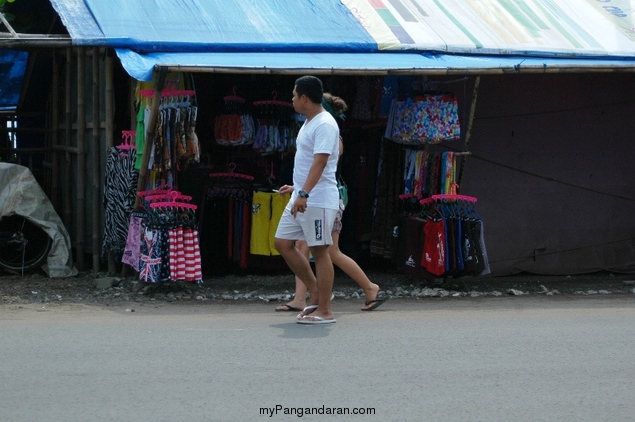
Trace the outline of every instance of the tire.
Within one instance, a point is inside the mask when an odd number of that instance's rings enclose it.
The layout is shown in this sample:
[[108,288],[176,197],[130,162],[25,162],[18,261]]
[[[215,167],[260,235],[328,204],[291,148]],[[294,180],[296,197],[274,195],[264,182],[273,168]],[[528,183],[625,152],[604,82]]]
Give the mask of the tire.
[[[0,233],[6,232],[15,234],[16,242],[10,242],[6,245],[0,245],[0,266],[9,270],[20,271],[24,272],[40,266],[45,262],[52,245],[52,239],[43,229],[22,216],[17,215],[13,215],[8,217],[3,217],[0,221]],[[23,238],[27,243],[18,241]]]

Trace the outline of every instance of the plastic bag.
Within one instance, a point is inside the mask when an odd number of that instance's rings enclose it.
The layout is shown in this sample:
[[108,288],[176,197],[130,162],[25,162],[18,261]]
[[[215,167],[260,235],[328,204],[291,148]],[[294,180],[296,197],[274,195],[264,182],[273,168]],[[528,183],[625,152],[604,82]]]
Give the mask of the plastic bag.
[[340,198],[345,207],[348,203],[348,191],[346,183],[343,181],[342,177],[338,175],[337,180],[337,184]]

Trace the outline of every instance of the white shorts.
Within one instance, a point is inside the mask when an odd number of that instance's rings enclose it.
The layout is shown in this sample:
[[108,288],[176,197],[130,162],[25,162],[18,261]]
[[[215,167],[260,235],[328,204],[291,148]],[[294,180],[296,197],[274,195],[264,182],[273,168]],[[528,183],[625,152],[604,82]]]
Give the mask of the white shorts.
[[332,229],[338,210],[313,207],[307,207],[304,213],[298,212],[294,218],[288,206],[284,211],[279,223],[275,236],[276,238],[288,240],[305,240],[309,247],[333,244],[332,235]]

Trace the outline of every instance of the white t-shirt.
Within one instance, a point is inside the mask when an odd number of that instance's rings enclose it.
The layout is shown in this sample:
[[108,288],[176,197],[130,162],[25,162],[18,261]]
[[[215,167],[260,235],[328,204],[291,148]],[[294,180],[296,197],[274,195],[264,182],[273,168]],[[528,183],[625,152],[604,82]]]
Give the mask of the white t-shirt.
[[329,154],[328,162],[319,181],[311,191],[306,206],[330,209],[339,209],[339,193],[337,188],[336,173],[339,154],[339,128],[335,120],[330,113],[324,111],[309,121],[304,123],[299,132],[296,140],[297,150],[295,155],[293,177],[294,191],[289,203],[294,203],[298,191],[302,188],[308,176],[315,154]]

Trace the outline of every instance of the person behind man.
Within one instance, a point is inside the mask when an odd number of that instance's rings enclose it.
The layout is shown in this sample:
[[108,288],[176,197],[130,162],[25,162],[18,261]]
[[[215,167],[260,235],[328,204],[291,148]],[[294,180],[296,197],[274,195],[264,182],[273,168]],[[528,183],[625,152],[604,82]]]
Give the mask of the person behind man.
[[[295,275],[305,283],[310,293],[309,304],[298,316],[298,323],[309,324],[336,323],[331,307],[330,299],[332,292],[334,277],[334,270],[328,250],[332,242],[332,229],[339,207],[339,195],[336,178],[336,174],[339,151],[339,128],[333,116],[322,107],[323,87],[321,80],[313,76],[304,76],[297,79],[293,91],[293,106],[296,112],[305,115],[306,119],[297,136],[293,176],[293,186],[281,186],[280,194],[291,193],[290,199],[279,223],[275,237],[275,246]],[[314,258],[316,272],[314,275],[307,257],[295,247],[296,240],[305,240]]]

